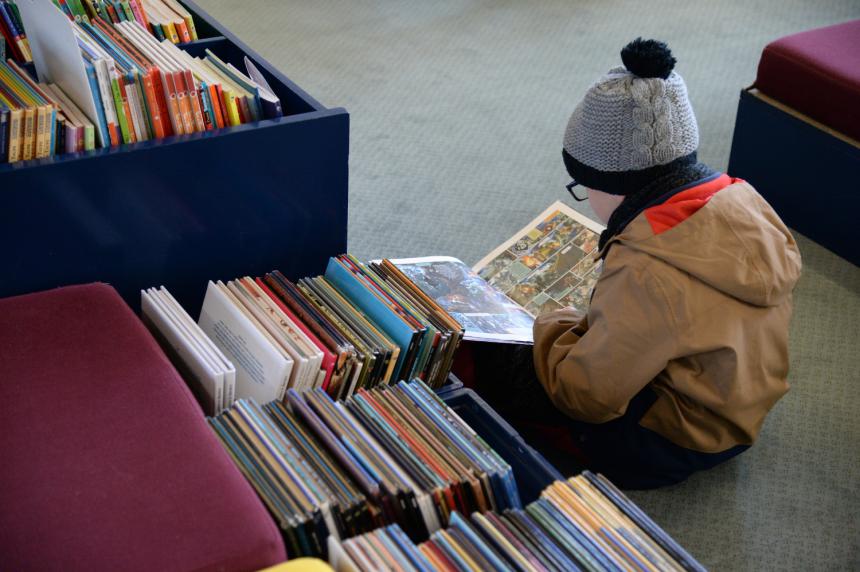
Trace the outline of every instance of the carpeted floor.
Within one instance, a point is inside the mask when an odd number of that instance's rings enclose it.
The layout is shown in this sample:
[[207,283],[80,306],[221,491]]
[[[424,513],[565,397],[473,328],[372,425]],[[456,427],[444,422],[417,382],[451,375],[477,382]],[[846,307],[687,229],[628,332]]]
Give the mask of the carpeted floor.
[[[588,85],[611,66],[620,65],[619,48],[638,35],[666,40],[679,60],[676,68],[686,80],[701,130],[700,159],[722,170],[727,164],[739,90],[752,82],[762,47],[781,35],[860,17],[859,0],[823,1],[790,0],[695,2],[593,0],[589,1],[417,0],[367,1],[197,0],[205,9],[326,106],[347,108],[351,115],[350,199],[349,249],[361,258],[445,254],[473,263],[551,203],[565,196],[566,177],[560,156],[562,135],[568,116]],[[632,495],[636,501],[708,567],[715,570],[860,570],[860,343],[860,270],[800,236],[805,266],[796,294],[796,310],[791,332],[792,390],[777,406],[765,426],[759,443],[741,458],[674,488]]]

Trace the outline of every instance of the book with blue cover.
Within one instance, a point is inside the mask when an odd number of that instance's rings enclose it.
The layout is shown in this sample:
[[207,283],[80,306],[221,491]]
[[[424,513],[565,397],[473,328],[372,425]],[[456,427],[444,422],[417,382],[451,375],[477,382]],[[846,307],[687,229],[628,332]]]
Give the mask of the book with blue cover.
[[410,322],[394,300],[387,299],[345,261],[339,258],[330,258],[324,277],[349,299],[364,314],[381,328],[401,349],[394,370],[394,380],[407,378],[413,373],[408,370],[414,360],[414,356],[427,329]]

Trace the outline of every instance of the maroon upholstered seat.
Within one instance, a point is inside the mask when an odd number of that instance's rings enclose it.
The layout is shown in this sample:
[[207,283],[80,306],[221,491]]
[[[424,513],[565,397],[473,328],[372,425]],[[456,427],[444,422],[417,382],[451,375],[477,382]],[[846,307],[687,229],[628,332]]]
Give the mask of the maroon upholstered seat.
[[816,120],[852,138],[860,140],[860,19],[844,23],[787,36],[766,45],[760,60],[755,86],[763,93]]
[[5,570],[255,570],[285,560],[284,546],[275,523],[215,437],[190,392],[143,325],[112,288],[103,283],[59,289],[0,300],[0,516],[0,566]]

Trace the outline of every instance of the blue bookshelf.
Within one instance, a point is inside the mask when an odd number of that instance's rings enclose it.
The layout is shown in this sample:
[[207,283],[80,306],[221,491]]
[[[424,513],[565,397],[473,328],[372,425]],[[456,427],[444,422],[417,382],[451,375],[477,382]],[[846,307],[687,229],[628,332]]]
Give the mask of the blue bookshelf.
[[246,55],[253,61],[282,101],[284,117],[219,130],[11,164],[0,164],[0,259],[3,269],[0,281],[0,298],[71,284],[100,281],[112,284],[135,310],[139,309],[139,289],[164,284],[194,316],[201,306],[207,280],[230,279],[244,275],[257,276],[276,268],[294,278],[322,273],[329,257],[347,251],[349,114],[342,108],[326,108],[189,0],[182,3],[193,13],[201,39],[181,46],[195,56],[207,49],[243,70]]

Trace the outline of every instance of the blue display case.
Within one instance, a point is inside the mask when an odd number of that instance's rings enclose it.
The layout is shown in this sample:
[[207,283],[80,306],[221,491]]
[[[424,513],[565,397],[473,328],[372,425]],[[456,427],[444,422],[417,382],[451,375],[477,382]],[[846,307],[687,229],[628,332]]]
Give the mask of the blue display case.
[[500,416],[473,390],[463,387],[455,377],[451,383],[436,391],[437,395],[473,429],[512,467],[522,503],[526,504],[534,501],[547,486],[555,481],[564,479],[561,473],[544,458],[542,454],[527,444],[512,426]]
[[245,55],[257,66],[281,100],[285,116],[244,125],[44,159],[0,165],[0,255],[3,270],[0,276],[0,298],[70,284],[100,281],[112,284],[133,308],[139,309],[139,289],[164,284],[194,316],[201,306],[207,280],[230,279],[245,275],[257,276],[276,268],[292,278],[321,273],[329,257],[347,251],[349,116],[345,109],[324,107],[190,1],[182,1],[194,15],[201,40],[181,46],[197,57],[207,49],[242,70]]
[[787,225],[855,264],[860,264],[860,253],[855,228],[855,213],[859,203],[856,178],[860,170],[860,145],[826,130],[759,95],[753,88],[741,90],[728,169],[728,174],[747,180],[774,208]]

